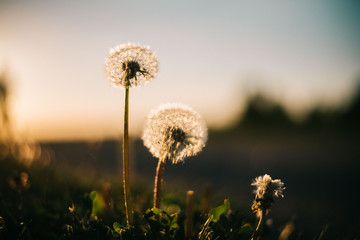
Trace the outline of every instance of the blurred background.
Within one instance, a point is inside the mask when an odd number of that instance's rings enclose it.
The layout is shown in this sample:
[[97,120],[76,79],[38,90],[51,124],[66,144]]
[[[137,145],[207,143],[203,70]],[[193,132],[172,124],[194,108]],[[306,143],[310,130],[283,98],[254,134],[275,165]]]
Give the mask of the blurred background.
[[275,224],[293,220],[304,238],[318,234],[326,226],[335,233],[337,229],[359,235],[360,213],[357,203],[358,174],[360,155],[359,127],[360,113],[360,3],[356,1],[225,1],[105,1],[14,1],[0,0],[0,60],[1,154],[6,155],[9,150],[5,145],[15,141],[17,157],[29,165],[34,161],[41,161],[50,168],[70,170],[93,182],[111,175],[117,176],[121,169],[121,143],[124,91],[111,86],[104,73],[104,60],[110,48],[122,43],[133,42],[150,46],[159,58],[159,74],[145,86],[130,90],[130,126],[133,181],[146,184],[152,181],[157,163],[143,146],[139,137],[148,112],[162,103],[180,102],[191,106],[205,118],[210,131],[208,144],[201,154],[177,166],[167,165],[164,178],[167,191],[184,191],[192,188],[199,195],[210,191],[214,207],[225,198],[230,198],[233,208],[240,208],[249,212],[253,197],[250,183],[255,177],[266,173],[285,182],[285,198],[278,201],[271,214]]

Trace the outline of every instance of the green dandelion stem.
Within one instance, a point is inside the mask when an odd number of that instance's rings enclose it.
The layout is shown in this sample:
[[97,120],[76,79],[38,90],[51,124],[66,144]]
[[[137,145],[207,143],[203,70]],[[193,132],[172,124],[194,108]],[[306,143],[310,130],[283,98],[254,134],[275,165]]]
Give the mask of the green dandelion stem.
[[123,143],[123,179],[124,197],[126,212],[127,221],[127,225],[132,225],[133,223],[133,216],[131,198],[130,193],[129,172],[129,153],[128,155],[129,140],[128,125],[129,125],[128,121],[129,103],[129,87],[125,87],[125,100],[124,121]]
[[161,188],[162,180],[162,176],[164,168],[164,160],[163,162],[160,158],[159,160],[156,172],[154,187],[154,208],[160,208]]

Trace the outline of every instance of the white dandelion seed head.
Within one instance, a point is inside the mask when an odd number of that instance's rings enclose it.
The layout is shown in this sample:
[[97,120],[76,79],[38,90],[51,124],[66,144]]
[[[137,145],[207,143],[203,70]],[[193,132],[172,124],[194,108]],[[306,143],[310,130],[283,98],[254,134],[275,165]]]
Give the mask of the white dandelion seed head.
[[170,160],[174,163],[182,161],[187,157],[195,155],[201,151],[207,140],[207,129],[206,124],[200,115],[191,108],[185,105],[172,103],[163,105],[156,109],[151,111],[144,129],[142,138],[145,146],[149,149],[153,156],[163,161]]
[[148,46],[142,46],[138,44],[129,43],[117,46],[111,49],[108,55],[105,60],[105,72],[107,77],[115,87],[126,87],[139,86],[144,84],[154,78],[158,70],[158,61],[155,55]]
[[254,189],[255,198],[253,206],[253,209],[257,210],[259,209],[266,210],[270,208],[274,201],[274,197],[284,197],[283,192],[285,188],[283,182],[279,179],[272,180],[271,176],[267,174],[263,175],[265,176],[260,176],[255,179],[251,185],[256,187],[255,191]]
[[266,194],[271,194],[272,196],[279,197],[283,197],[283,190],[285,189],[284,184],[280,179],[278,179],[272,180],[271,176],[267,174],[263,175],[265,176],[260,176],[256,178],[254,182],[250,185],[257,187],[254,191],[254,192],[257,196],[261,198]]

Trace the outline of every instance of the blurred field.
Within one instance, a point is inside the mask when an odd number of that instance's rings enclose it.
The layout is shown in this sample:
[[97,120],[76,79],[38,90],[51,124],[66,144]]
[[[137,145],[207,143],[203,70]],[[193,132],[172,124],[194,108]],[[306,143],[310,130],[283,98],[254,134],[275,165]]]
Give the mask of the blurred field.
[[[184,164],[171,165],[166,163],[164,175],[164,193],[177,195],[177,201],[184,202],[186,190],[194,190],[198,202],[208,193],[210,197],[210,209],[222,203],[224,199],[229,198],[233,210],[239,210],[246,215],[248,219],[255,219],[251,209],[253,198],[251,183],[254,178],[260,175],[269,174],[274,178],[283,180],[286,188],[283,199],[277,199],[270,215],[272,228],[280,232],[288,222],[294,222],[297,239],[310,239],[317,238],[323,230],[327,228],[326,239],[353,239],[360,236],[360,211],[357,206],[360,181],[358,176],[360,155],[360,87],[349,105],[339,109],[330,110],[315,108],[302,123],[294,123],[281,105],[261,94],[249,95],[247,109],[234,125],[220,131],[210,129],[208,144],[199,155],[186,159]],[[29,142],[25,139],[13,141],[10,121],[5,106],[2,110],[4,137],[0,145],[1,158],[9,160],[6,156],[10,154],[16,160],[24,164],[1,162],[4,168],[1,194],[5,194],[9,186],[22,194],[22,177],[31,175],[30,180],[38,183],[50,181],[54,185],[30,186],[35,195],[28,197],[37,201],[37,193],[45,204],[39,204],[39,209],[27,209],[30,219],[33,210],[40,216],[47,212],[48,197],[56,196],[56,202],[49,205],[53,212],[50,218],[62,220],[64,225],[69,218],[65,214],[71,201],[92,190],[96,190],[105,182],[117,182],[120,186],[122,179],[121,169],[122,155],[121,138],[94,142]],[[132,184],[135,188],[134,200],[137,205],[147,208],[151,206],[151,191],[157,162],[143,145],[141,139],[132,139],[130,143],[131,175]],[[33,173],[28,174],[25,167],[33,162],[46,172],[37,174],[36,167]],[[2,91],[3,105],[6,106],[6,91]],[[65,210],[63,218],[55,212],[60,209]],[[17,213],[10,210],[5,214],[10,216]],[[7,209],[7,204],[4,199],[2,210]],[[116,186],[115,190],[119,196],[120,188]],[[11,165],[18,169],[6,170]],[[23,206],[14,204],[14,209]],[[10,180],[15,176],[17,180]],[[120,209],[117,214],[122,214]]]
[[[358,115],[348,118],[349,113],[335,114],[319,114],[310,118],[306,124],[300,125],[292,124],[278,107],[272,108],[271,114],[258,111],[255,102],[251,102],[245,116],[239,124],[227,130],[219,132],[210,131],[208,144],[202,153],[197,156],[187,159],[185,163],[176,165],[167,164],[164,173],[164,191],[169,192],[181,192],[185,197],[185,190],[194,190],[197,196],[202,197],[208,189],[211,197],[211,207],[218,205],[226,198],[230,198],[233,209],[239,209],[250,216],[253,196],[250,184],[255,177],[266,173],[283,181],[286,187],[284,199],[277,199],[270,215],[276,228],[281,229],[288,221],[293,221],[301,239],[310,239],[318,235],[327,225],[329,239],[351,239],[355,236],[359,236],[360,212],[357,206],[357,191],[360,181],[358,177],[360,153],[360,138],[358,125],[352,123]],[[53,167],[61,169],[71,169],[91,181],[95,182],[108,175],[120,177],[121,167],[121,143],[116,140],[89,143],[83,142],[43,143],[42,148],[51,150],[56,160]],[[133,140],[131,145],[132,171],[132,181],[152,188],[157,162],[143,145],[141,140]],[[353,107],[349,112],[356,112]]]

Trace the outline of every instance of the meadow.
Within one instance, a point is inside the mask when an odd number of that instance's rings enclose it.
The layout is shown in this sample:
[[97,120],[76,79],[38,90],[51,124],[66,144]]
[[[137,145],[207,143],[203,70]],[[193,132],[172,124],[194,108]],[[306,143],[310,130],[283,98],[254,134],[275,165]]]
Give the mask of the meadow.
[[[251,183],[255,176],[267,173],[284,181],[286,188],[284,192],[285,197],[277,199],[269,215],[271,225],[265,239],[278,239],[282,231],[288,226],[292,231],[288,239],[319,239],[323,231],[322,239],[356,239],[359,235],[359,212],[356,207],[356,189],[359,183],[357,172],[359,168],[359,139],[357,132],[341,127],[322,127],[309,125],[305,127],[293,127],[283,131],[265,128],[260,126],[244,128],[240,126],[230,131],[210,131],[208,144],[201,154],[180,165],[166,164],[164,175],[164,184],[163,209],[176,213],[178,222],[177,239],[184,238],[184,224],[187,190],[194,190],[194,236],[200,232],[200,226],[205,223],[209,209],[221,205],[225,199],[229,199],[231,212],[241,213],[244,222],[254,226],[257,220],[251,210],[251,205],[254,197]],[[121,181],[121,144],[117,139],[99,142],[54,142],[40,143],[44,155],[29,167],[10,156],[1,160],[1,239],[114,239],[119,238],[113,224],[117,222],[125,225],[125,219]],[[152,206],[152,189],[156,166],[156,160],[143,145],[142,141],[135,139],[131,141],[132,176],[134,184],[133,193],[135,208],[139,218]],[[103,184],[111,186],[109,192],[110,210],[105,214],[105,209],[95,210],[90,195],[95,192],[101,193]],[[27,173],[29,185],[21,186],[21,173]],[[75,212],[71,213],[69,209],[74,205]]]
[[201,116],[189,107],[176,104],[164,105],[151,112],[141,138],[131,139],[128,134],[129,89],[150,80],[157,74],[157,60],[149,49],[132,44],[126,44],[111,50],[106,61],[106,74],[111,81],[125,90],[124,131],[122,138],[93,142],[54,142],[30,143],[7,140],[1,141],[0,178],[0,239],[197,239],[201,240],[222,239],[359,239],[360,212],[357,207],[358,170],[360,153],[359,144],[359,93],[346,109],[331,112],[315,109],[302,124],[292,122],[281,106],[260,95],[255,95],[248,99],[247,110],[235,125],[220,131],[208,130]]

